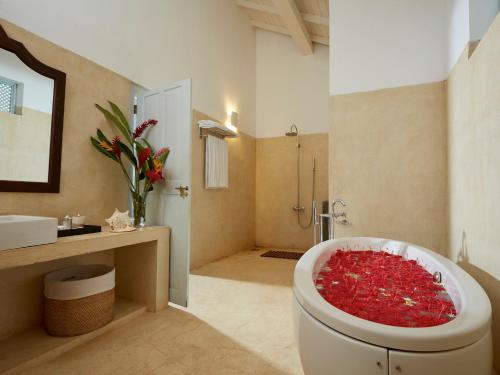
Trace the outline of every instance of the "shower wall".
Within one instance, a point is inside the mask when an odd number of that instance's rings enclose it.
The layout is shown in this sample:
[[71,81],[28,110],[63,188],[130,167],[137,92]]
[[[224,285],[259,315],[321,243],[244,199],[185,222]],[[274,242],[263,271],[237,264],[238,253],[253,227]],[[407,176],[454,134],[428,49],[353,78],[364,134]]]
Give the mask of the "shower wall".
[[[257,139],[256,152],[256,245],[264,247],[274,247],[300,249],[308,249],[313,243],[313,229],[301,229],[297,222],[297,214],[291,209],[296,203],[297,188],[296,163],[296,137],[283,137],[262,138]],[[322,200],[328,200],[328,133],[310,134],[301,136],[301,205],[306,206],[306,211],[300,215],[303,222],[310,217],[312,188],[312,158],[316,155],[316,197],[320,208]]]
[[255,166],[256,162],[255,157],[256,142],[255,138],[240,131],[237,138],[227,138],[228,147],[229,187],[222,189],[204,189],[204,163],[205,141],[199,137],[197,121],[206,119],[221,122],[194,109],[193,113],[192,160],[192,216],[191,239],[191,269],[199,267],[210,262],[233,254],[239,251],[251,249],[255,244]]
[[367,236],[389,238],[412,242],[445,254],[447,233],[446,219],[446,177],[446,86],[443,81],[374,91],[332,96],[331,101],[332,121],[330,133],[331,139],[330,199],[343,198],[348,204],[347,210],[352,226],[336,226],[336,236]]
[[306,213],[301,215],[304,222],[310,215],[312,155],[317,154],[317,193],[318,201],[327,199],[329,108],[328,77],[329,63],[329,47],[316,44],[314,54],[305,57],[300,54],[290,37],[257,29],[256,38],[256,132],[257,136],[256,169],[256,242],[258,246],[308,249],[313,242],[312,229],[302,230],[297,223],[297,214],[291,209],[296,203],[296,138],[284,137],[293,123],[297,124],[301,135],[302,173],[302,204],[307,208]]

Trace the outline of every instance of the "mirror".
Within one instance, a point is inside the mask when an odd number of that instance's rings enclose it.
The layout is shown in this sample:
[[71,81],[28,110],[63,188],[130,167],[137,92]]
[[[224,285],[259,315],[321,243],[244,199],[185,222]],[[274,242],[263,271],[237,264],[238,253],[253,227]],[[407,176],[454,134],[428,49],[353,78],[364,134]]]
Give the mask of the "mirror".
[[5,163],[0,163],[0,179],[8,181],[41,182],[48,183],[48,177],[52,112],[54,81],[39,74],[29,68],[14,54],[0,49],[0,160],[9,160]]
[[58,193],[59,189],[65,85],[65,74],[38,61],[21,43],[9,38],[0,25],[0,161],[0,191],[49,192]]

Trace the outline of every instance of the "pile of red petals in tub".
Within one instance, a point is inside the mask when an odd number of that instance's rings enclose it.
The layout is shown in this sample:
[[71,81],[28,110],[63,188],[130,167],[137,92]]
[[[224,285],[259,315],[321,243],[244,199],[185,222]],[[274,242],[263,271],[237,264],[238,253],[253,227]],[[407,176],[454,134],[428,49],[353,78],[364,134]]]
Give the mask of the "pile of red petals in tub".
[[360,318],[388,325],[406,327],[429,327],[443,324],[448,322],[456,316],[456,311],[453,303],[443,286],[435,281],[431,274],[413,260],[407,260],[400,256],[381,251],[366,250],[362,251],[344,250],[337,250],[323,266],[315,281],[317,289],[324,299],[337,308]]

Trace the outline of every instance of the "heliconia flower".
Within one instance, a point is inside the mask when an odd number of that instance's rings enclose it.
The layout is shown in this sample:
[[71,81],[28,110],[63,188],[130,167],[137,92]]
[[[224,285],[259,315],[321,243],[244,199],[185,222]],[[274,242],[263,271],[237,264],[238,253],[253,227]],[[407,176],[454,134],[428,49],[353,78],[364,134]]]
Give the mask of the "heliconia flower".
[[146,172],[146,175],[152,184],[156,183],[158,181],[163,179],[163,175],[161,169],[158,170],[156,169],[152,170],[150,170]]
[[144,148],[140,153],[138,157],[139,161],[139,167],[142,168],[142,167],[151,154],[151,149],[147,147],[148,148]]
[[162,148],[155,153],[154,156],[155,159],[160,157],[164,153],[169,151],[169,149],[165,147]]
[[163,166],[157,159],[153,159],[154,170],[157,171],[161,171],[163,167]]
[[99,143],[99,147],[100,146],[104,149],[109,152],[113,152],[113,147],[110,145],[105,141],[100,141]]
[[158,122],[157,120],[153,119],[148,119],[150,120],[145,121],[142,123],[135,129],[133,133],[133,137],[134,139],[139,138],[148,127],[156,125]]
[[119,136],[115,136],[112,140],[112,151],[118,160],[119,159],[121,154],[121,150],[119,147],[119,143],[120,139]]

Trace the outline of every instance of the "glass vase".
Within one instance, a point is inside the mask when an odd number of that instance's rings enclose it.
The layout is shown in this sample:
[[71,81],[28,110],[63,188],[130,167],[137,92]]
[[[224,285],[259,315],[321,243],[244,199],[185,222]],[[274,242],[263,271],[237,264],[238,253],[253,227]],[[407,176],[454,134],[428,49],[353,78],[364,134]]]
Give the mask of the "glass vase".
[[133,208],[134,226],[138,229],[143,229],[146,225],[146,197],[139,194],[133,194]]

